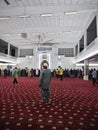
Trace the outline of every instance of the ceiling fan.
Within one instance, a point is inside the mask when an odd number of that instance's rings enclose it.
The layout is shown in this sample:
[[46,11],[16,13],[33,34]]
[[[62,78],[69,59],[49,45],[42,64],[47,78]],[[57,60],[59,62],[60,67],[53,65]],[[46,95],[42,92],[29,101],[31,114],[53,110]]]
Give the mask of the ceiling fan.
[[34,44],[43,45],[46,43],[53,41],[53,39],[51,39],[44,41],[42,37],[41,36],[40,34],[38,37],[38,41]]
[[[55,39],[51,39],[43,40],[43,39],[40,33],[37,37],[39,39],[36,41],[34,41],[28,38],[26,33],[21,33],[22,38],[25,40],[24,44],[22,45],[27,46],[35,45],[38,46],[51,46],[59,43],[51,42]],[[29,42],[28,43],[28,41],[29,41]]]
[[46,46],[51,46],[55,44],[59,44],[51,41],[55,40],[52,38],[53,39],[42,40],[44,39],[40,36],[42,35],[38,35],[38,40],[39,41],[35,42],[35,44],[41,46],[39,45]]

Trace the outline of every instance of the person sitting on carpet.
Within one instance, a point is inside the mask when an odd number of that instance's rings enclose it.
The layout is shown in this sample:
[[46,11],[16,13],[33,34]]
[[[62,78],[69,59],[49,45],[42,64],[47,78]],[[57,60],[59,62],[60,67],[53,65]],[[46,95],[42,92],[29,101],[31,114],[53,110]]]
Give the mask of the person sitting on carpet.
[[39,86],[41,89],[42,101],[44,102],[48,102],[50,104],[51,103],[50,94],[50,88],[51,76],[51,72],[49,68],[48,70],[48,65],[49,64],[45,63],[44,62],[43,67],[40,73],[39,80]]

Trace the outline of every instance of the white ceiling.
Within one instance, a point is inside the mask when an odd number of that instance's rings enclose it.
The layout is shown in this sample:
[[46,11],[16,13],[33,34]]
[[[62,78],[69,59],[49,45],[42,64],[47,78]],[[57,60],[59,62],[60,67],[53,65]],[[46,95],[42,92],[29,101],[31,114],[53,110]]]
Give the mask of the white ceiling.
[[[63,45],[73,47],[76,45],[84,32],[91,18],[96,14],[98,6],[98,0],[6,0],[10,3],[9,4],[8,6],[4,1],[5,0],[0,0],[0,17],[10,16],[10,19],[4,20],[0,20],[0,38],[14,45],[14,46],[22,48],[23,46],[30,47],[33,45],[37,45],[35,44],[39,41],[38,38],[39,34],[40,34],[42,41],[42,42],[59,43],[59,45]],[[39,14],[43,14],[44,13],[50,13],[54,14],[50,17],[43,17]],[[69,12],[72,11],[76,11],[77,13],[75,14],[65,15],[64,12]],[[26,14],[24,15],[30,15],[30,17],[28,18],[21,18],[18,16]],[[27,38],[22,38],[20,34],[22,33],[27,33]]]

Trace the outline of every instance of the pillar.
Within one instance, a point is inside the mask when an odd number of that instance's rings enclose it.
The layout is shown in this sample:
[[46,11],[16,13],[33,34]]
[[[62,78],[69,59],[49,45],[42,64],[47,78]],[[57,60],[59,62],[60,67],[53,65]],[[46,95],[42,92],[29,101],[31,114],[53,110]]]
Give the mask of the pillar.
[[8,55],[10,55],[10,43],[8,43]]
[[[89,61],[90,60],[86,59],[84,61],[84,80],[88,80],[89,78]],[[84,35],[84,50],[86,48],[87,44],[87,32],[85,30]]]
[[89,78],[89,60],[87,59],[85,60],[84,61],[84,80],[88,80]]
[[80,43],[78,43],[78,55],[80,52]]
[[87,32],[85,30],[84,35],[84,48],[86,48],[87,44]]
[[20,57],[20,48],[18,48],[18,51],[17,54],[18,52],[17,56]]
[[98,36],[98,2],[97,4],[97,38]]

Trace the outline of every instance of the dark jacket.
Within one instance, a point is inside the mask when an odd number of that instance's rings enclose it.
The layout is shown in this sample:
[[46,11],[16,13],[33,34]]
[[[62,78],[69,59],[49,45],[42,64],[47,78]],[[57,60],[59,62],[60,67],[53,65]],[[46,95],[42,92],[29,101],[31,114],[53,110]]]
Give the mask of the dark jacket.
[[51,75],[51,71],[48,69],[43,69],[40,74],[39,79],[39,87],[43,89],[48,89],[50,87]]

